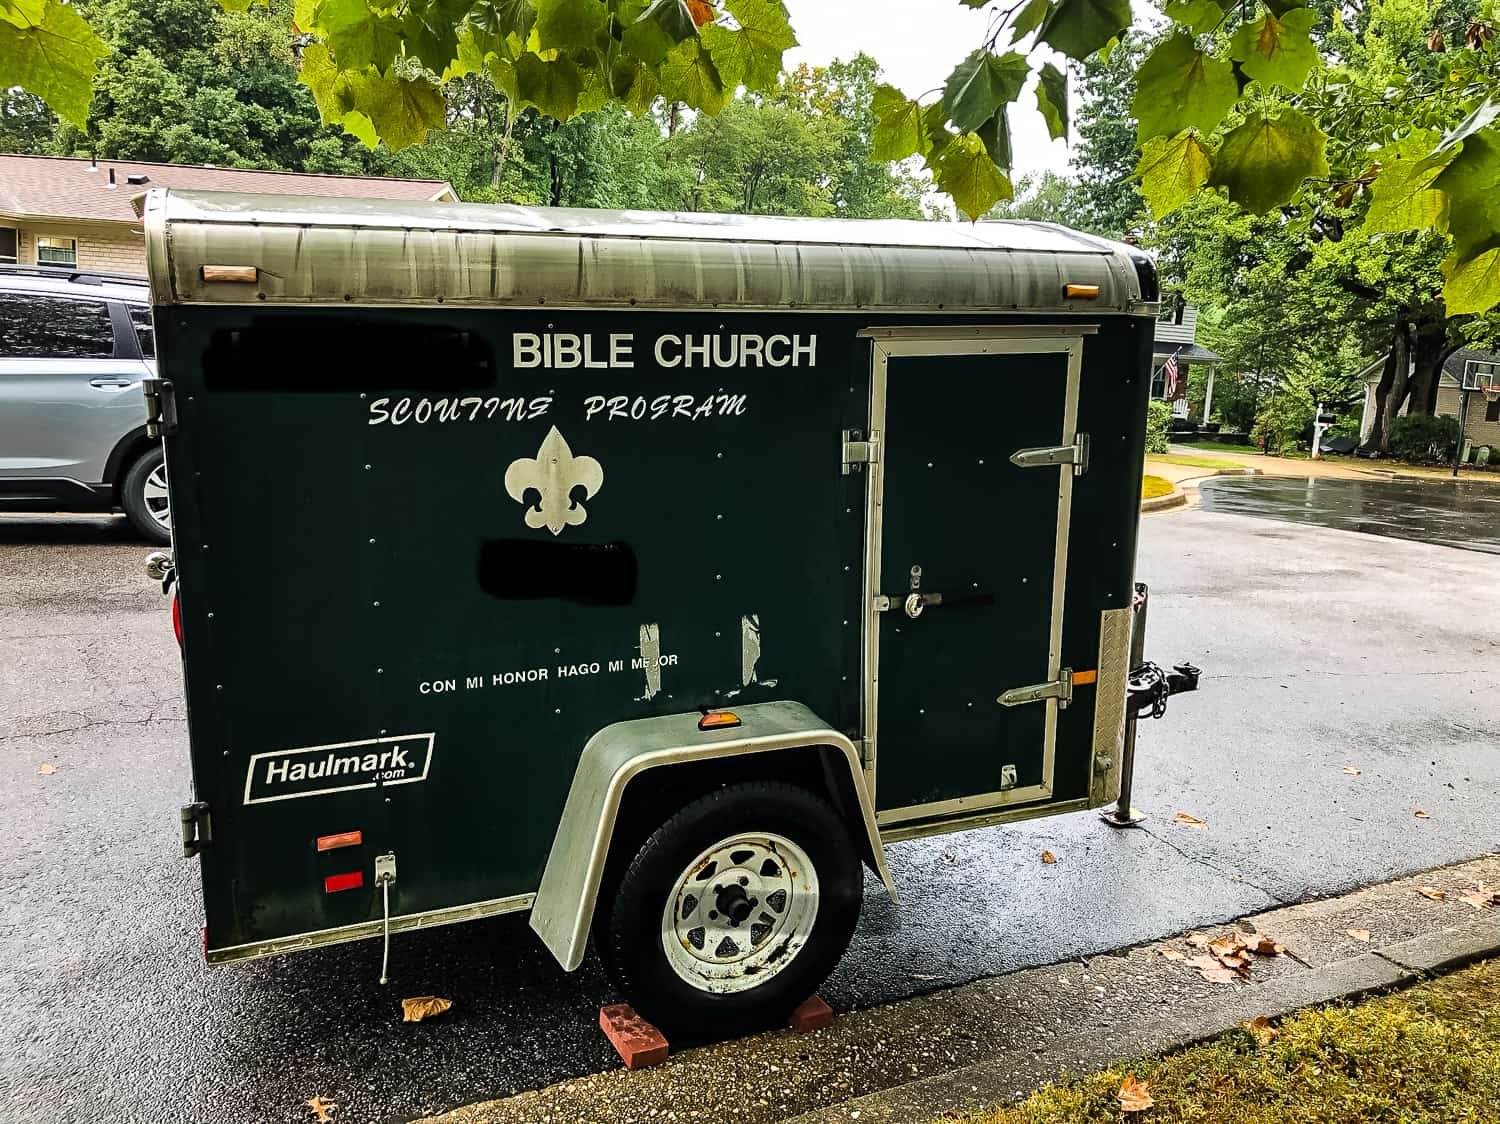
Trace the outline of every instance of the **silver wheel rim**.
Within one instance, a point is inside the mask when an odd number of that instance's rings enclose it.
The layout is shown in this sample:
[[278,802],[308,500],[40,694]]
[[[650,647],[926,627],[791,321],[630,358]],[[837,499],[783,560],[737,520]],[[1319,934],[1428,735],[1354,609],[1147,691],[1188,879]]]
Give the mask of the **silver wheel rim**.
[[168,503],[167,480],[164,463],[155,467],[148,475],[143,486],[143,499],[145,509],[152,519],[165,530],[171,530],[171,521]]
[[746,832],[727,837],[704,850],[681,874],[667,900],[662,917],[662,943],[668,963],[680,978],[699,990],[717,993],[737,993],[757,987],[776,975],[794,960],[811,935],[817,916],[819,891],[816,870],[805,852],[791,840],[776,834]]

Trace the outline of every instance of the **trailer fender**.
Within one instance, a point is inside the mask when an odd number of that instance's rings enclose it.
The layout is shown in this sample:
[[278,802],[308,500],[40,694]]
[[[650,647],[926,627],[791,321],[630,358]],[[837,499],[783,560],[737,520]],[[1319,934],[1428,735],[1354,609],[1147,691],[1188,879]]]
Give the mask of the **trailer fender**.
[[873,805],[855,746],[847,736],[829,727],[804,705],[792,702],[767,702],[736,707],[734,713],[742,720],[739,727],[699,731],[699,711],[613,723],[594,734],[583,749],[532,908],[530,925],[566,971],[575,970],[582,961],[615,826],[625,791],[632,779],[649,769],[685,763],[817,746],[829,747],[846,762],[868,841],[870,860],[892,900],[898,897],[885,862]]

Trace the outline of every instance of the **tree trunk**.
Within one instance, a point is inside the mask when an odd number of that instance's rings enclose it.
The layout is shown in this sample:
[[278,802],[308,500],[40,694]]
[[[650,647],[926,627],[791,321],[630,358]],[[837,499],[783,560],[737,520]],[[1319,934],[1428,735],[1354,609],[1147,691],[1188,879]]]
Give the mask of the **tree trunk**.
[[501,184],[504,169],[508,156],[513,133],[514,115],[509,99],[504,101],[504,130],[494,147],[494,159],[492,167],[491,187],[498,190]]
[[1392,396],[1399,380],[1404,394],[1409,361],[1408,337],[1405,323],[1398,321],[1392,335],[1391,346],[1374,394],[1374,414],[1371,427],[1362,447],[1365,451],[1387,451],[1389,441],[1389,421],[1399,407],[1399,401],[1395,401]]
[[1454,350],[1448,343],[1446,322],[1440,310],[1436,316],[1430,316],[1418,322],[1415,333],[1411,382],[1411,403],[1408,412],[1432,415],[1435,410],[1443,362]]

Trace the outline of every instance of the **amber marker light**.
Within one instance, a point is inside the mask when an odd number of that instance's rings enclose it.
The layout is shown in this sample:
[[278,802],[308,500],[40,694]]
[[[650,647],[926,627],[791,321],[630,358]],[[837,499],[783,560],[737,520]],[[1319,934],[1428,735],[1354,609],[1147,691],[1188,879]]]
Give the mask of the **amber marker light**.
[[1090,300],[1097,299],[1100,295],[1100,286],[1091,284],[1070,284],[1065,284],[1064,291],[1065,299],[1085,299]]
[[363,843],[362,831],[356,830],[346,832],[324,835],[317,837],[316,842],[316,851],[323,852],[360,845]]
[[716,711],[703,714],[698,723],[698,729],[702,731],[740,727],[742,721],[735,713],[727,711]]

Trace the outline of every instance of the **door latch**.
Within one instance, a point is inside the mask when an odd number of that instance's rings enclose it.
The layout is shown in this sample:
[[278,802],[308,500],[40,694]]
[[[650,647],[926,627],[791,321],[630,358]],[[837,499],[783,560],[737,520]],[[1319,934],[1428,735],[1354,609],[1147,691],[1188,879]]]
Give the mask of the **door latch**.
[[874,608],[876,612],[886,612],[901,608],[909,618],[917,619],[927,607],[966,605],[993,605],[995,600],[993,594],[975,591],[953,593],[931,592],[923,593],[915,591],[902,597],[881,595],[874,598]]
[[842,475],[848,475],[852,472],[860,472],[864,464],[872,464],[878,461],[878,442],[873,437],[868,440],[861,440],[861,430],[843,430],[842,435]]
[[1043,683],[1013,688],[1006,691],[997,698],[997,702],[1006,707],[1010,707],[1052,699],[1057,699],[1059,708],[1064,708],[1071,702],[1073,694],[1073,671],[1063,667],[1057,679]]
[[1009,457],[1012,463],[1022,468],[1044,467],[1071,464],[1075,475],[1081,475],[1087,470],[1089,458],[1089,435],[1081,432],[1076,434],[1073,442],[1067,445],[1026,448],[1017,451]]

